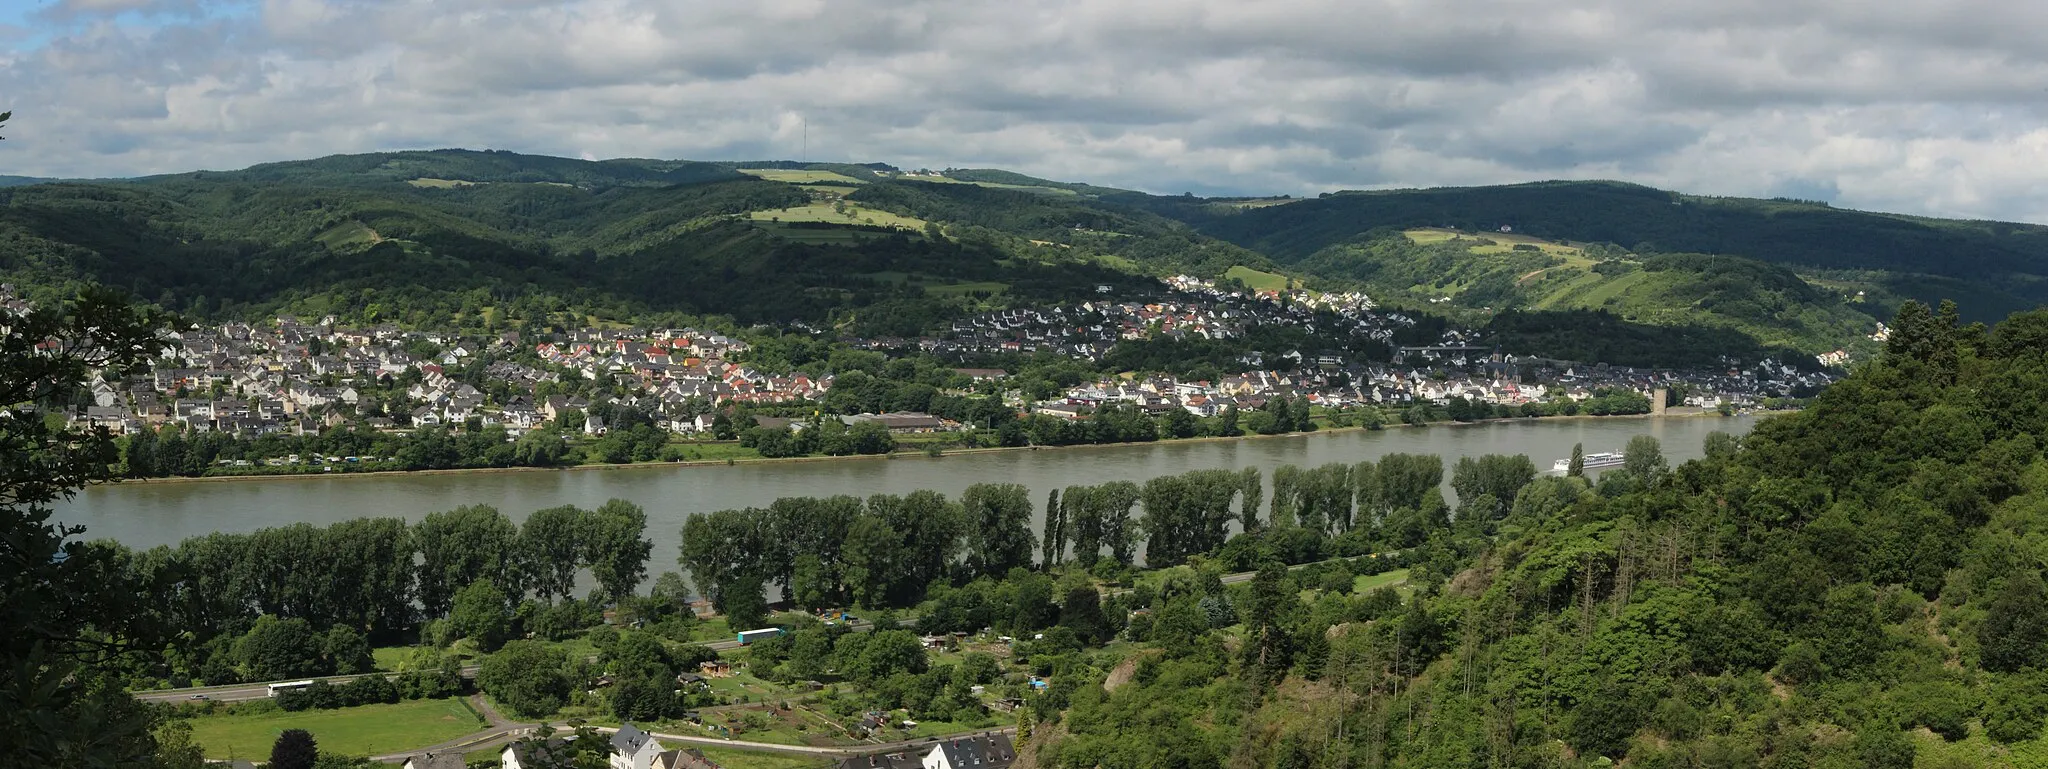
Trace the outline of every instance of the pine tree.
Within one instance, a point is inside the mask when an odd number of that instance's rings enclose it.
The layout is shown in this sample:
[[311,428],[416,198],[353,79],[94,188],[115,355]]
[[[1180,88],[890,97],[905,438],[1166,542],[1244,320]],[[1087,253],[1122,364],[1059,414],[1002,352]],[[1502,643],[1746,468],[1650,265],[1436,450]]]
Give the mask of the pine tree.
[[316,743],[311,733],[301,729],[292,729],[283,731],[273,745],[268,766],[272,769],[313,769],[319,754]]
[[1583,443],[1575,443],[1572,450],[1567,473],[1567,477],[1584,477]]

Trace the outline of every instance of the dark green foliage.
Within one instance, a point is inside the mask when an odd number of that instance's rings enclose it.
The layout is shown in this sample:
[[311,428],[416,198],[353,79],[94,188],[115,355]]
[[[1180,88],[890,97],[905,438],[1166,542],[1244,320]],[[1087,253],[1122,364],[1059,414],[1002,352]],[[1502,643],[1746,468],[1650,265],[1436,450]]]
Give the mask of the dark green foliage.
[[319,753],[315,740],[309,732],[301,729],[289,729],[282,732],[274,743],[267,766],[277,769],[314,769]]
[[496,701],[504,704],[513,714],[529,718],[538,718],[551,714],[566,704],[573,685],[565,671],[566,659],[560,654],[532,641],[518,640],[509,643],[501,650],[485,659],[477,676],[478,685]]
[[2037,570],[2023,569],[2008,576],[1986,609],[1987,615],[1978,631],[1981,661],[1986,670],[2013,673],[2029,668],[2048,667],[2048,601],[2040,574]]
[[1015,568],[1029,565],[1036,542],[1030,524],[1033,511],[1026,487],[1015,484],[976,484],[963,491],[961,502],[965,517],[967,549],[966,568],[969,575],[1001,575]]
[[487,652],[494,651],[506,640],[512,626],[512,618],[506,595],[487,579],[479,579],[460,591],[454,598],[448,621],[454,630],[460,637],[472,640],[480,650]]

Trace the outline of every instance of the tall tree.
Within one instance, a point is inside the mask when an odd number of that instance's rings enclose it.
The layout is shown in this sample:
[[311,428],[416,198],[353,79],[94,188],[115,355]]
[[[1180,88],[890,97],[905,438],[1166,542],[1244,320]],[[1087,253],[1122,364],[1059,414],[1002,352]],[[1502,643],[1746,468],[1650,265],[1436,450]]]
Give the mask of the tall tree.
[[590,566],[593,577],[610,601],[616,602],[633,595],[635,588],[645,579],[647,562],[651,554],[652,544],[645,536],[646,514],[637,504],[612,498],[584,517],[582,541],[585,560]]
[[571,504],[534,511],[520,526],[517,544],[523,584],[538,597],[551,600],[570,597],[574,592],[576,572],[585,560],[584,536],[587,532],[584,520],[589,513]]
[[1378,476],[1383,499],[1388,507],[1413,510],[1420,508],[1426,492],[1437,487],[1443,482],[1443,460],[1437,455],[1397,454],[1381,456],[1378,466]]
[[496,651],[505,641],[511,629],[512,621],[509,602],[505,594],[487,579],[478,579],[455,596],[448,621],[458,635],[471,640],[484,652]]
[[1662,478],[1669,468],[1661,450],[1661,442],[1653,436],[1645,435],[1638,435],[1631,438],[1626,445],[1623,454],[1623,471],[1640,482],[1647,484],[1655,483]]
[[1254,466],[1240,471],[1242,482],[1239,517],[1245,531],[1255,531],[1263,527],[1257,513],[1264,501],[1261,471]]
[[1584,460],[1583,443],[1575,443],[1572,449],[1567,471],[1567,477],[1584,477]]
[[1049,569],[1063,561],[1065,557],[1063,535],[1065,530],[1064,509],[1061,503],[1060,492],[1057,487],[1049,492],[1044,514],[1043,533],[1041,540],[1041,554],[1040,561],[1043,568]]
[[765,564],[779,548],[774,547],[767,511],[761,507],[717,511],[687,518],[681,532],[682,542],[679,563],[689,574],[698,591],[711,601],[717,610],[729,613],[728,596],[735,593],[760,592],[767,578]]
[[271,769],[313,769],[319,757],[316,741],[308,731],[301,729],[289,729],[282,732],[273,744],[268,765]]
[[[143,766],[153,742],[152,731],[160,716],[124,693],[110,662],[129,652],[153,659],[169,632],[159,606],[145,604],[146,589],[117,567],[115,551],[75,539],[84,529],[50,522],[51,504],[85,485],[111,479],[119,453],[105,429],[79,430],[45,418],[45,410],[77,401],[93,369],[116,375],[153,357],[167,346],[158,333],[171,319],[131,307],[121,296],[94,290],[65,305],[42,306],[12,315],[0,310],[0,628],[0,735],[0,766]],[[170,585],[188,577],[173,572],[150,577]]]
[[418,567],[418,595],[427,618],[438,618],[447,614],[454,593],[480,579],[490,579],[496,584],[514,584],[514,564],[517,530],[507,517],[490,505],[470,505],[450,511],[427,514],[412,530],[422,559]]
[[1018,484],[982,484],[971,485],[961,496],[968,524],[968,551],[966,567],[971,576],[1001,576],[1014,567],[1029,566],[1035,543],[1030,521],[1033,511],[1026,487]]
[[359,629],[388,634],[410,626],[413,619],[415,586],[414,549],[410,530],[400,518],[358,518],[331,524],[325,531],[323,546],[335,570],[330,577],[335,584],[329,594],[334,602],[333,618]]

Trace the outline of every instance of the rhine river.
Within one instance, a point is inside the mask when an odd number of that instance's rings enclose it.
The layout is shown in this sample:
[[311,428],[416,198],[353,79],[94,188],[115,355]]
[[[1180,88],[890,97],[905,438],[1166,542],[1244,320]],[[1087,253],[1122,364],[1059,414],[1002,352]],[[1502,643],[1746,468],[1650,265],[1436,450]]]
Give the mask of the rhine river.
[[1189,470],[1260,468],[1268,474],[1282,464],[1310,467],[1332,462],[1355,462],[1403,452],[1442,455],[1448,469],[1461,455],[1527,454],[1543,472],[1580,442],[1587,452],[1620,451],[1633,435],[1657,436],[1672,465],[1701,456],[1703,438],[1712,431],[1746,434],[1758,417],[1693,416],[1510,421],[1366,431],[1353,430],[1271,438],[992,452],[928,458],[922,455],[878,459],[701,466],[656,466],[557,471],[283,477],[217,482],[112,484],[90,488],[57,507],[53,520],[87,526],[86,539],[110,538],[141,549],[215,531],[244,532],[301,521],[321,525],[358,517],[400,517],[413,522],[429,513],[468,504],[489,504],[520,522],[530,511],[567,504],[590,508],[617,497],[639,504],[649,513],[648,535],[654,545],[649,574],[673,568],[685,518],[720,509],[767,505],[778,497],[893,494],[931,488],[952,497],[978,482],[1022,483],[1031,489],[1037,507],[1051,489],[1128,479],[1136,482]]

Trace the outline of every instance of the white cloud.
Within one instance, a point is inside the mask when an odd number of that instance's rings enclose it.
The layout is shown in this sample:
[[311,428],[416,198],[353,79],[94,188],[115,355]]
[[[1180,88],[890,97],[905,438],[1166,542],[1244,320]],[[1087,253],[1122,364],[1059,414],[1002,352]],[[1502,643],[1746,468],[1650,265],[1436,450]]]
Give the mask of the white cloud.
[[28,45],[0,58],[0,95],[17,114],[4,147],[11,173],[93,177],[223,167],[341,152],[462,145],[591,157],[796,158],[809,123],[809,157],[936,167],[994,165],[1041,175],[1164,192],[1310,193],[1334,188],[1511,182],[1548,178],[1618,178],[1702,193],[1828,197],[1845,206],[2048,222],[2048,193],[2031,172],[2048,160],[2047,4],[2018,0],[1851,4],[1821,0],[1583,0],[1566,6],[1534,0],[1057,0],[1040,4],[967,0],[579,0],[264,0],[209,14],[166,0],[68,0],[29,20]]

